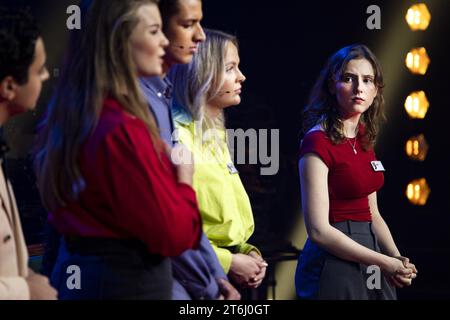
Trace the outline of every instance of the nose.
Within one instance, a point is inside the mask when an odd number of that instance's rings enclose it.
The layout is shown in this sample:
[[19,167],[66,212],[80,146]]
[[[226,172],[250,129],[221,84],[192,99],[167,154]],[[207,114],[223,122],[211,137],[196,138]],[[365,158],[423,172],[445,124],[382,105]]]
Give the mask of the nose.
[[238,69],[238,73],[237,82],[242,83],[245,81],[246,81],[246,77],[245,76],[241,71],[242,70]]
[[44,82],[48,80],[50,75],[49,74],[48,69],[46,68],[43,75],[42,74],[41,81]]
[[197,42],[204,42],[206,39],[206,35],[202,27],[199,22],[199,24],[197,26],[196,31],[194,35],[194,41]]
[[169,46],[169,41],[167,37],[166,37],[164,33],[162,33],[161,44],[162,47],[165,48]]
[[354,82],[354,88],[353,88],[355,93],[358,94],[356,93],[361,93],[363,92],[361,84],[363,82],[359,79]]

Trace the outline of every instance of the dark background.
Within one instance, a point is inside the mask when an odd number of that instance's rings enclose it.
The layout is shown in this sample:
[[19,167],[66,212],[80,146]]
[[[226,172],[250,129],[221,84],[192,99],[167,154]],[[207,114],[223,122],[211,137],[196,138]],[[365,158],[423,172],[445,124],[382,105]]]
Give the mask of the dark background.
[[[240,166],[241,175],[252,201],[257,229],[252,240],[269,257],[276,252],[292,252],[290,245],[294,225],[301,216],[296,154],[299,143],[300,114],[311,88],[327,58],[341,47],[355,43],[363,43],[370,47],[379,58],[384,69],[386,86],[385,93],[388,120],[383,126],[376,150],[386,169],[385,184],[378,196],[380,211],[390,227],[400,251],[417,265],[420,274],[412,287],[399,291],[399,297],[405,299],[450,299],[450,197],[448,113],[449,58],[448,43],[450,2],[445,0],[425,1],[432,15],[430,27],[425,31],[411,32],[404,18],[408,7],[416,1],[343,1],[310,1],[204,0],[204,26],[236,34],[240,42],[241,67],[247,78],[244,87],[242,105],[226,111],[230,128],[266,128],[280,129],[280,172],[275,176],[260,176],[258,166]],[[53,78],[45,87],[36,112],[17,117],[5,127],[5,134],[12,148],[8,165],[20,207],[28,244],[41,243],[44,239],[45,211],[41,208],[34,184],[28,153],[33,143],[34,125],[45,107],[55,82]],[[29,5],[41,22],[47,49],[50,74],[57,75],[66,40],[66,7],[78,1],[20,1],[14,0],[4,3]],[[409,92],[425,90],[431,105],[425,120],[410,120],[404,109],[404,102]],[[431,64],[425,76],[412,75],[403,63],[410,48],[425,46],[431,59]],[[405,196],[406,186],[411,180],[425,176],[432,191],[427,204],[421,207],[410,205]],[[430,147],[426,162],[413,162],[406,157],[404,147],[408,137],[424,133]],[[366,8],[373,3],[381,8],[381,30],[368,30]]]

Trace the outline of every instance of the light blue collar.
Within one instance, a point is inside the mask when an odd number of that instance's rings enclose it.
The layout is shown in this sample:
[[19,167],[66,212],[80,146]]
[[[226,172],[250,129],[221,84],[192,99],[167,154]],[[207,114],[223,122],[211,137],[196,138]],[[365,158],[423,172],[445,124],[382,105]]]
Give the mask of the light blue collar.
[[173,99],[172,108],[172,113],[174,121],[179,124],[185,126],[189,125],[193,120],[193,118],[189,111],[183,106],[176,101],[176,99]]

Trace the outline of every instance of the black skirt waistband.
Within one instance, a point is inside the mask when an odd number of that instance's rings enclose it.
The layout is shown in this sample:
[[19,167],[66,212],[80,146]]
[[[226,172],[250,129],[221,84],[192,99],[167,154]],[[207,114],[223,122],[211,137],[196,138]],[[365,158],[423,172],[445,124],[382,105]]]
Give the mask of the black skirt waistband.
[[342,222],[332,223],[331,225],[337,229],[347,234],[371,234],[372,232],[371,225],[372,227],[372,222],[365,222],[348,220]]

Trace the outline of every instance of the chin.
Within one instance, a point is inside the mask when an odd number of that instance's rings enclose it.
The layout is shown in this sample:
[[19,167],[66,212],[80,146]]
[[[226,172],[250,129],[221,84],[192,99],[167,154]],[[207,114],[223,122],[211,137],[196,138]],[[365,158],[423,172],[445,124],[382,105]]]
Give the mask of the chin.
[[351,113],[359,113],[361,114],[368,110],[369,107],[362,105],[360,105],[354,104],[350,106],[349,110],[351,110]]
[[155,71],[154,75],[157,76],[161,76],[163,72],[163,70],[161,66],[160,68],[157,68],[159,69]]
[[138,75],[138,77],[151,77],[158,76],[162,74],[162,67],[158,67],[160,68],[147,70],[144,72],[140,72]]
[[175,56],[173,56],[173,61],[177,64],[188,64],[192,61],[193,57],[193,54],[186,53],[182,54],[184,53],[180,54]]
[[357,109],[358,111],[358,112],[362,113],[361,114],[367,111],[370,107],[371,106],[361,106]]
[[236,99],[232,101],[231,101],[226,105],[230,106],[236,106],[240,104],[241,103],[241,99],[239,98],[240,99]]

